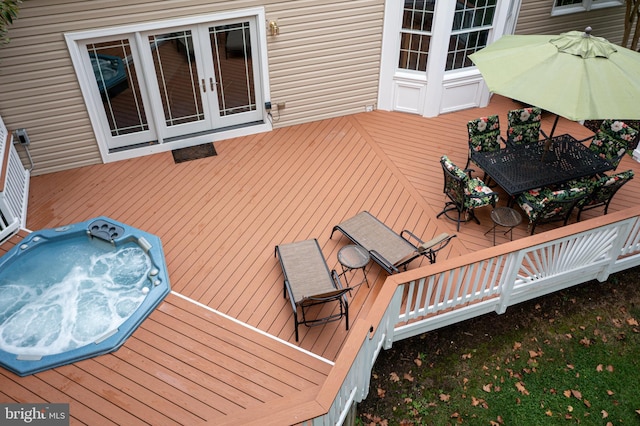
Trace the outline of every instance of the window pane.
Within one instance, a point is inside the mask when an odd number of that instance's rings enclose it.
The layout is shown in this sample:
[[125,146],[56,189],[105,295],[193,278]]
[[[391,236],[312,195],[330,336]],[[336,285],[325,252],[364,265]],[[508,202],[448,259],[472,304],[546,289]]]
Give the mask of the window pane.
[[426,71],[428,54],[436,0],[405,0],[403,12],[403,30],[401,34],[401,42],[399,55],[398,68],[416,71]]
[[472,61],[467,57],[470,55],[481,49],[487,45],[489,30],[480,30],[482,31],[469,32],[453,35],[450,38],[449,49],[447,56],[446,66],[445,71],[473,66]]
[[496,0],[474,0],[476,1],[456,2],[456,10],[452,27],[452,31],[460,30],[489,25],[492,25],[496,4]]
[[490,30],[493,25],[493,21],[495,14],[496,4],[497,0],[469,0],[465,2],[457,2],[452,27],[452,35],[450,36],[449,47],[445,69],[446,71],[468,67],[473,65],[468,56],[487,45]]
[[578,5],[582,4],[582,0],[556,0],[555,2],[555,6],[558,7],[563,6],[574,5],[578,4]]
[[398,68],[417,71],[426,71],[427,62],[430,39],[430,35],[423,35],[407,33],[403,33],[401,36],[401,44]]
[[430,32],[432,29],[435,5],[435,0],[405,0],[403,16],[403,29]]
[[112,137],[149,130],[142,100],[130,45],[127,39],[106,42],[86,44],[96,81],[102,100],[104,110]]

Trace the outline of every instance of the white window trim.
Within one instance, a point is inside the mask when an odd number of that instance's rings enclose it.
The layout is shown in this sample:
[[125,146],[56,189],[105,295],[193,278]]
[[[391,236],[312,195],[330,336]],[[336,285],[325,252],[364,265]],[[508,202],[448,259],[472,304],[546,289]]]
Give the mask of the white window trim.
[[551,13],[551,16],[559,16],[583,12],[593,10],[624,5],[624,0],[582,0],[582,4],[578,5],[579,4],[556,7],[554,0]]
[[98,106],[93,98],[89,96],[93,82],[88,77],[82,66],[83,60],[82,51],[79,46],[84,40],[118,36],[124,34],[140,33],[148,31],[240,18],[251,16],[255,17],[258,31],[265,36],[259,38],[260,62],[263,92],[265,101],[270,101],[270,92],[266,38],[267,33],[265,11],[263,7],[256,7],[225,12],[185,17],[168,20],[163,20],[104,28],[65,33],[65,39],[87,109],[103,162],[110,162],[152,154],[209,142],[269,131],[273,128],[271,120],[265,120],[264,124],[254,126],[237,128],[166,144],[153,145],[116,152],[110,152],[107,142],[103,139],[104,131],[99,126],[101,120],[98,119]]

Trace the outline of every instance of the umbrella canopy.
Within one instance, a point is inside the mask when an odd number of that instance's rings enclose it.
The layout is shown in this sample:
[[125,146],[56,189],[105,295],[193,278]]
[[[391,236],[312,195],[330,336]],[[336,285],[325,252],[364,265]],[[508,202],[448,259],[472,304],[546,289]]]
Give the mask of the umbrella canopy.
[[605,39],[591,35],[588,27],[585,32],[573,31],[557,35],[506,35],[497,41],[469,56],[481,73],[490,91],[543,109],[572,120],[623,119],[640,119],[640,53],[612,44]]

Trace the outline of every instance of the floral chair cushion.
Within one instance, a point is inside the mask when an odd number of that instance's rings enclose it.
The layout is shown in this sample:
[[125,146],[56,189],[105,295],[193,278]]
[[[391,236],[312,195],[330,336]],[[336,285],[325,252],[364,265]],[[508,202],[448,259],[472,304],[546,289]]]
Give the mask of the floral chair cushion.
[[479,178],[468,179],[468,181],[465,191],[466,194],[464,207],[468,209],[473,209],[479,207],[485,206],[490,204],[495,205],[498,200],[498,195]]
[[[467,173],[456,165],[446,156],[442,156],[441,160],[446,168],[454,174],[461,182],[464,192],[464,197],[461,190],[459,196],[455,196],[455,191],[444,191],[449,193],[449,196],[455,198],[455,202],[461,205],[466,210],[484,206],[490,204],[496,205],[499,196],[479,178],[470,178]],[[452,186],[458,182],[450,184]]]
[[547,209],[547,205],[554,201],[566,201],[582,197],[587,193],[586,187],[571,187],[573,188],[554,190],[547,188],[529,190],[519,196],[517,202],[528,217],[531,223],[541,220],[561,215],[567,212],[563,209],[574,207],[570,204],[565,205],[560,204],[552,209]]
[[634,172],[632,169],[609,176],[603,176],[596,180],[591,181],[588,187],[587,187],[591,195],[578,204],[579,206],[596,205],[606,203],[615,193],[619,188],[634,177]]
[[482,117],[469,121],[467,124],[469,140],[469,149],[475,151],[488,151],[490,152],[499,150],[501,138],[500,133],[500,125],[498,115],[490,115],[492,116]]
[[467,173],[456,165],[446,156],[441,156],[441,160],[447,169],[450,171],[456,176],[462,179],[467,179],[468,177]]
[[537,142],[540,138],[541,114],[541,109],[536,107],[525,108],[516,110],[512,110],[508,112],[508,141],[512,144],[516,145]]
[[638,132],[621,121],[608,120],[604,120],[599,130],[594,136],[589,148],[599,156],[609,161],[614,165],[614,170],[618,165],[622,158],[627,151],[630,143],[637,137]]

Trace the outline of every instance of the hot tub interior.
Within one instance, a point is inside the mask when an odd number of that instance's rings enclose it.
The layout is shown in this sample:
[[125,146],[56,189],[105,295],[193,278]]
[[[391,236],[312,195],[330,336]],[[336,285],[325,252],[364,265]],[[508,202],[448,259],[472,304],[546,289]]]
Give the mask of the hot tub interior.
[[0,259],[0,365],[16,373],[24,375],[116,350],[165,297],[170,290],[163,250],[158,237],[119,223],[107,218],[101,217],[86,222],[33,233]]

